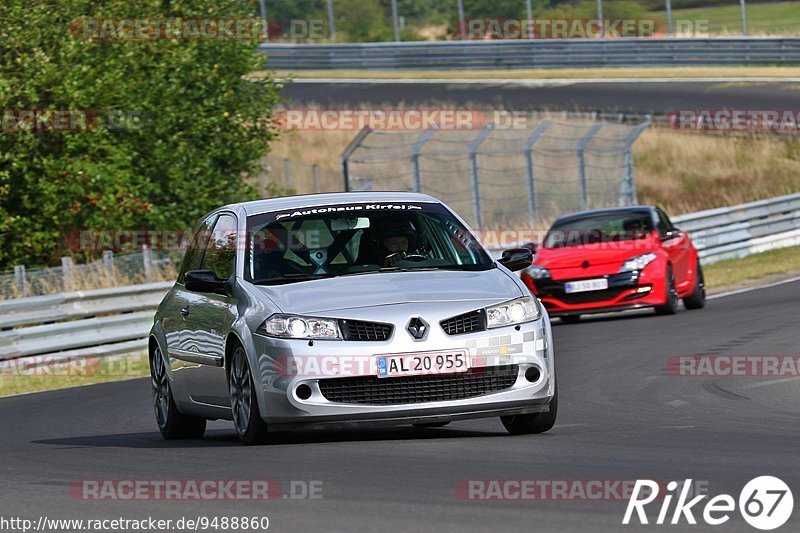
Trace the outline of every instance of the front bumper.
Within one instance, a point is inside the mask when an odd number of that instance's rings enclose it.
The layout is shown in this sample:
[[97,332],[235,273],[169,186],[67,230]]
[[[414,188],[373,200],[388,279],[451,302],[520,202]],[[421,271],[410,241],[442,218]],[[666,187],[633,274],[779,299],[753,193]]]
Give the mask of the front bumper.
[[[555,376],[548,318],[545,313],[539,320],[520,325],[519,330],[514,326],[451,336],[433,327],[425,341],[410,341],[405,331],[399,329],[388,341],[316,341],[312,347],[308,341],[279,339],[258,335],[253,336],[258,360],[257,367],[261,383],[257,385],[265,421],[274,427],[356,424],[387,425],[424,422],[435,422],[546,411],[555,390]],[[431,401],[420,400],[379,404],[331,401],[319,385],[327,380],[346,381],[351,378],[362,382],[367,378],[376,384],[374,357],[378,355],[435,351],[443,352],[461,350],[469,354],[472,370],[480,375],[516,365],[516,375],[502,389],[458,399]],[[431,380],[425,389],[442,390],[437,385],[458,374],[417,376],[416,380]]]
[[[560,316],[609,312],[658,306],[664,304],[666,292],[664,280],[647,272],[634,271],[602,276],[593,276],[582,278],[554,280],[549,278],[534,280],[536,294],[551,316]],[[567,294],[565,290],[566,282],[605,277],[608,281],[608,289]]]

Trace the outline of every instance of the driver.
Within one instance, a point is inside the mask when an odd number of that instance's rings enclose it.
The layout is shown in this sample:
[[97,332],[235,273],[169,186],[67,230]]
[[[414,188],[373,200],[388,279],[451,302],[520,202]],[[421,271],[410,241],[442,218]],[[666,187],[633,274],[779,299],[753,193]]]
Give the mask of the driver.
[[412,222],[407,218],[389,220],[378,229],[377,235],[378,245],[387,265],[391,265],[396,261],[403,258],[416,248],[417,232]]

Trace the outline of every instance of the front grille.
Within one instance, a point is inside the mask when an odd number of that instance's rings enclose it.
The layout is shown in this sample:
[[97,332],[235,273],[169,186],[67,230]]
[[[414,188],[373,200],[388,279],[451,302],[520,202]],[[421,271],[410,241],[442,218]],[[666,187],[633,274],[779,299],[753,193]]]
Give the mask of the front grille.
[[567,304],[581,304],[594,303],[614,299],[628,288],[622,287],[624,288],[613,288],[601,290],[567,294],[552,294],[553,297]]
[[474,368],[462,374],[453,374],[426,376],[415,376],[388,378],[379,378],[372,376],[326,379],[318,381],[322,395],[330,402],[378,405],[409,404],[464,399],[480,396],[509,388],[515,383],[518,373],[518,365],[507,365],[498,367]]
[[344,340],[355,341],[381,341],[388,340],[391,336],[393,329],[392,324],[387,324],[363,321],[347,320],[339,320],[340,327]]
[[440,325],[448,335],[455,335],[486,330],[486,325],[485,314],[482,309],[470,312],[441,321]]

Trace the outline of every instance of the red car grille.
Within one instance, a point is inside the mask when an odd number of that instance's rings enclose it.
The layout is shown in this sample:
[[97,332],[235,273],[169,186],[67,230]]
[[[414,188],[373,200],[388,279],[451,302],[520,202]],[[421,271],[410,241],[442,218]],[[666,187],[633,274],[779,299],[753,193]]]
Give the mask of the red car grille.
[[602,290],[568,294],[553,294],[552,297],[567,304],[574,305],[593,303],[614,299],[630,288],[614,288]]

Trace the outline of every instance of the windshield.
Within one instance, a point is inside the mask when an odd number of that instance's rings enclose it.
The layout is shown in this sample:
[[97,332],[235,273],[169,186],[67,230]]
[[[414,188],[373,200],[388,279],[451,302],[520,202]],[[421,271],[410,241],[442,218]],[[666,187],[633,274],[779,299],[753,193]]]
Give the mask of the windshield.
[[570,218],[563,221],[557,221],[550,229],[544,243],[544,248],[556,248],[641,239],[648,237],[654,229],[653,223],[650,213],[645,211],[622,211],[622,212],[591,214],[584,217]]
[[247,278],[255,283],[275,284],[312,279],[379,272],[433,269],[483,270],[493,267],[493,261],[463,224],[443,205],[432,203],[394,203],[349,204],[333,205],[256,215],[248,218]]

